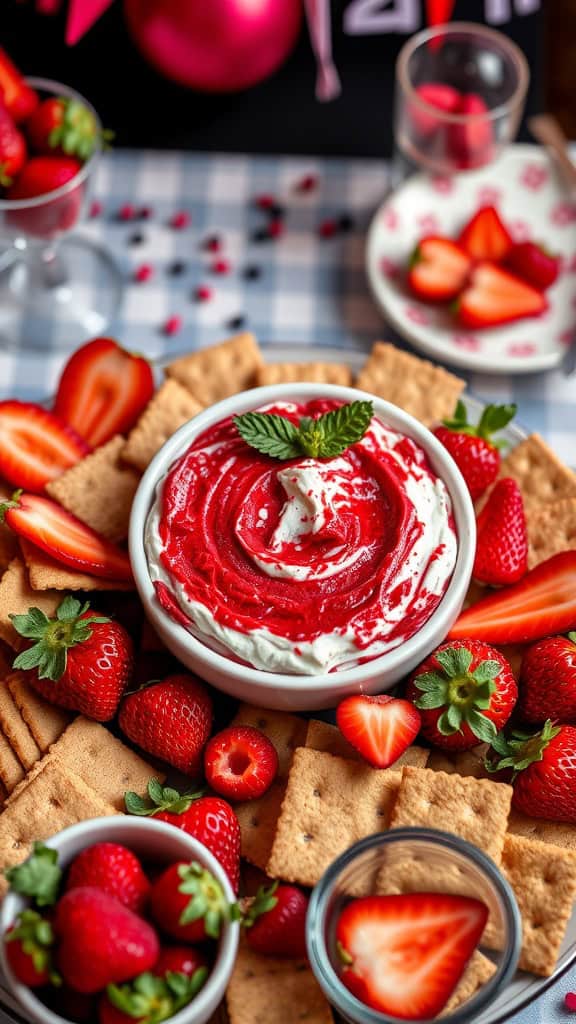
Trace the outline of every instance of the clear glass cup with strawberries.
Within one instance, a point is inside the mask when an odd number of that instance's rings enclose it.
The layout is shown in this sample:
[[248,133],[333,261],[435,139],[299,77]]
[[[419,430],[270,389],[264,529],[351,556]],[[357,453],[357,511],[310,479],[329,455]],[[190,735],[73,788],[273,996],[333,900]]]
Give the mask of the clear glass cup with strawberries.
[[359,842],[334,861],[313,891],[307,917],[307,945],[311,967],[326,996],[344,1019],[354,1024],[392,1024],[400,1020],[429,1021],[439,1016],[449,1024],[464,1024],[477,1018],[497,997],[512,978],[518,960],[521,938],[520,916],[512,890],[492,860],[473,845],[452,834],[427,828],[400,828],[377,833]]
[[[120,271],[108,253],[88,238],[72,234],[86,212],[99,159],[108,133],[104,131],[95,109],[70,87],[44,78],[23,78],[0,48],[0,345],[5,348],[22,347],[44,350],[48,344],[72,347],[78,340],[102,332],[119,307],[122,287]],[[86,285],[98,281],[98,295],[87,297]]]
[[394,123],[395,153],[393,175],[395,185],[410,173],[419,170],[441,177],[485,166],[495,160],[503,147],[514,139],[520,122],[529,80],[529,69],[522,51],[502,33],[475,23],[453,22],[425,30],[412,37],[401,50],[396,67],[395,118]]

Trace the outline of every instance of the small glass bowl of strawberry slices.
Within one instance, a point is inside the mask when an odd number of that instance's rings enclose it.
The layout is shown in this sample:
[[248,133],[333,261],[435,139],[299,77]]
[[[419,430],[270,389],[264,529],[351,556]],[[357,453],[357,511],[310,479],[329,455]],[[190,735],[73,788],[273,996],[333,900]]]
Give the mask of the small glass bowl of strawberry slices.
[[154,819],[118,816],[89,820],[69,827],[36,847],[30,858],[10,875],[10,888],[0,909],[0,966],[9,987],[28,1020],[37,1024],[68,1024],[72,1021],[88,1020],[104,1024],[127,1024],[162,1006],[164,1015],[153,1019],[170,1019],[171,1024],[206,1024],[221,1003],[236,960],[239,936],[235,897],[225,871],[204,845],[180,829]]
[[420,170],[442,177],[461,171],[485,166],[495,160],[503,147],[514,139],[519,125],[529,81],[529,69],[522,51],[502,33],[475,23],[453,22],[419,32],[407,42],[400,53],[396,67],[394,185],[413,171]]
[[[0,347],[45,350],[52,347],[73,348],[81,341],[102,333],[119,309],[122,293],[122,275],[111,255],[90,238],[73,233],[87,211],[95,173],[107,135],[92,105],[72,88],[54,81],[37,77],[25,79],[25,85],[36,97],[37,107],[25,121],[15,125],[7,108],[0,104]],[[3,161],[2,141],[11,133],[10,155],[18,141],[17,160]]]
[[357,843],[333,862],[313,891],[307,915],[307,947],[311,967],[328,1000],[349,1024],[395,1024],[398,1020],[431,1021],[440,1018],[448,1024],[463,1024],[477,1020],[503,991],[516,971],[522,935],[520,914],[511,887],[490,858],[477,847],[452,834],[427,828],[398,828],[375,834]]

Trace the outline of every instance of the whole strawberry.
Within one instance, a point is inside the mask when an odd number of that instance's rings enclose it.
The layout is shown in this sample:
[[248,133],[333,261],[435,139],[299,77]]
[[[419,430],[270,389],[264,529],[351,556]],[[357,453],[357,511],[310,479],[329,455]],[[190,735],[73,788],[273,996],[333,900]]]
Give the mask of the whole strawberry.
[[516,405],[489,405],[485,408],[477,425],[468,424],[466,406],[459,400],[453,417],[443,421],[443,424],[435,429],[434,433],[448,451],[458,466],[469,489],[472,499],[476,500],[496,478],[500,465],[500,454],[497,442],[493,440],[494,432],[503,428],[512,420],[516,412]]
[[509,664],[500,652],[479,640],[460,640],[443,643],[415,671],[408,682],[406,696],[419,708],[422,720],[421,734],[433,745],[446,750],[467,750],[482,742],[492,743],[497,733],[509,719],[517,699],[517,685]]
[[100,722],[108,721],[115,715],[119,702],[131,675],[133,663],[133,648],[131,639],[124,627],[103,616],[90,612],[88,603],[81,605],[77,599],[67,595],[58,607],[55,618],[50,619],[38,608],[30,608],[26,614],[9,616],[18,634],[36,642],[19,654],[12,667],[28,672],[28,682],[49,702],[77,711]]
[[99,141],[100,133],[98,125],[93,113],[86,105],[75,99],[63,97],[51,97],[42,101],[26,123],[26,131],[31,146],[38,154],[77,157],[83,161],[87,160],[93,153]]
[[16,126],[14,122],[1,100],[0,101],[0,185],[6,187],[11,185],[14,179],[22,169],[26,160],[26,144],[23,136]]
[[55,930],[59,942],[58,953],[58,967],[67,985],[82,993],[95,993],[110,984],[127,981],[154,967],[159,955],[159,941],[152,926],[102,890],[87,886],[72,889],[65,893],[56,907]]
[[99,1024],[134,1024],[135,1019],[143,1024],[155,1024],[173,1016],[193,999],[203,986],[208,975],[209,964],[206,956],[203,952],[192,947],[178,946],[163,948],[153,973],[147,972],[126,985],[109,985],[100,1002],[98,1014]]
[[66,891],[88,885],[102,890],[136,913],[143,911],[150,889],[150,884],[138,859],[132,851],[119,844],[108,842],[101,842],[86,848],[75,858],[69,869],[66,885]]
[[500,733],[492,743],[493,750],[501,757],[492,764],[492,770],[513,769],[513,792],[512,803],[515,809],[531,817],[576,824],[576,727],[568,725],[554,725],[549,718],[540,733],[532,735],[521,732],[514,732],[507,738]]
[[188,945],[172,945],[163,947],[153,973],[159,977],[164,977],[170,972],[184,975],[191,977],[200,969],[209,967],[209,960],[204,950]]
[[517,582],[526,574],[528,567],[528,541],[523,499],[516,481],[511,478],[503,478],[496,483],[477,519],[477,544],[472,576],[477,580],[493,586],[508,585]]
[[212,701],[207,689],[201,681],[192,675],[182,673],[169,676],[130,695],[123,701],[119,716],[120,728],[132,741],[152,755],[162,759],[185,774],[198,774],[201,768],[203,749],[210,734],[213,714]]
[[180,828],[205,845],[226,871],[234,892],[238,893],[240,872],[240,846],[241,842],[239,822],[231,806],[223,798],[210,796],[200,797],[193,794],[182,794],[170,787],[162,787],[158,780],[151,779],[148,786],[148,802],[135,793],[129,792],[124,796],[128,813],[143,816],[151,816]]
[[571,632],[566,636],[554,636],[546,638],[528,647],[522,659],[520,679],[520,690],[518,706],[522,718],[528,722],[541,724],[549,717],[564,723],[576,722],[576,632]]
[[4,938],[6,946],[6,959],[14,976],[22,983],[32,988],[41,987],[57,980],[57,976],[53,969],[52,955],[55,938],[51,922],[34,910],[26,909],[19,914],[15,922],[7,931]]
[[306,957],[305,925],[309,899],[301,890],[294,886],[274,883],[269,888],[261,887],[243,917],[242,923],[246,930],[246,941],[256,952],[266,955],[300,959]]
[[236,917],[236,906],[229,904],[221,885],[211,873],[196,862],[181,861],[171,865],[156,879],[151,888],[149,908],[152,919],[164,933],[180,941],[191,943],[203,942],[208,939],[219,939],[224,921]]

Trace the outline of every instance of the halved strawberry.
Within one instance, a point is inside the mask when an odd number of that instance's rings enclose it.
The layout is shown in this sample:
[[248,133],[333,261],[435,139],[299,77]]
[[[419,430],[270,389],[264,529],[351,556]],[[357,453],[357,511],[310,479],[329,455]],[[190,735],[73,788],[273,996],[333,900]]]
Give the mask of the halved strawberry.
[[492,205],[480,208],[473,216],[463,229],[458,239],[458,244],[476,261],[488,261],[499,262],[506,259],[513,246],[513,241],[496,208]]
[[543,294],[517,277],[509,273],[493,263],[481,262],[472,271],[468,285],[459,297],[456,307],[459,323],[468,328],[483,328],[502,324],[541,314],[547,307],[547,302]]
[[120,582],[132,580],[132,571],[127,553],[101,536],[52,500],[38,495],[16,492],[12,500],[0,504],[0,522],[4,521],[18,536],[26,538],[59,562],[73,569]]
[[506,264],[512,271],[533,286],[542,291],[546,290],[557,281],[560,270],[560,257],[547,251],[543,246],[531,241],[525,241],[513,244],[506,258]]
[[363,1004],[388,1015],[405,1020],[428,1020],[439,1014],[451,996],[481,938],[488,916],[488,908],[479,900],[468,897],[438,893],[415,892],[410,894],[370,896],[352,900],[342,912],[336,926],[337,948],[343,963],[341,980]]
[[230,800],[248,800],[260,797],[270,788],[278,772],[278,757],[276,749],[269,738],[257,728],[241,725],[229,727],[215,734],[207,743],[204,753],[204,770],[207,783],[216,792]]
[[521,643],[576,629],[576,549],[555,555],[528,572],[519,582],[484,598],[462,612],[447,636],[451,639],[480,639],[493,644]]
[[456,297],[465,285],[471,266],[471,259],[454,241],[438,236],[428,236],[420,241],[411,255],[408,276],[408,286],[414,295],[428,302],[441,302],[448,301]]
[[371,765],[384,769],[394,763],[411,744],[420,730],[421,718],[419,713],[411,702],[384,695],[376,696],[354,695],[345,699],[339,704],[336,714],[337,723],[343,735]]
[[526,522],[522,495],[516,481],[508,477],[504,477],[496,483],[486,503],[477,518],[477,544],[473,570],[474,579],[493,586],[507,585],[517,582],[526,574],[528,562],[528,546]]
[[126,433],[134,424],[152,396],[154,389],[153,373],[148,361],[123,349],[111,338],[97,338],[80,347],[72,356],[63,370],[57,393],[54,410],[64,421],[72,426],[94,447],[101,445],[117,434]]
[[40,406],[15,400],[0,401],[0,474],[13,485],[35,492],[43,492],[45,485],[81,459],[90,449],[83,439],[72,428],[65,424],[52,413]]

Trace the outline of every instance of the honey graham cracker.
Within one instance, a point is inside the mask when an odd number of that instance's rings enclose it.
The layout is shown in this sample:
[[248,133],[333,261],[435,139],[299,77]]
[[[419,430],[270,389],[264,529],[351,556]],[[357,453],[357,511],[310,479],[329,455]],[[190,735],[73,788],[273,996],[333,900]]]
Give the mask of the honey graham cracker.
[[[304,746],[309,748],[330,753],[349,760],[355,760],[365,764],[365,760],[360,754],[345,738],[337,727],[321,720],[309,719]],[[416,767],[426,767],[430,754],[430,750],[412,744],[391,766],[395,771],[407,763]]]
[[476,949],[473,954],[457,987],[440,1014],[440,1018],[444,1017],[472,999],[492,977],[496,970],[496,965]]
[[41,751],[21,714],[19,709],[12,696],[5,680],[0,683],[0,729],[12,748],[23,767],[28,770],[41,758]]
[[46,701],[26,680],[25,673],[19,672],[13,672],[6,677],[6,685],[41,753],[45,753],[52,744],[56,742],[70,723],[72,718],[70,713]]
[[529,505],[526,511],[526,518],[528,538],[528,568],[532,569],[542,562],[563,551],[576,549],[576,496],[535,506]]
[[14,558],[0,579],[0,638],[16,651],[20,650],[25,642],[16,632],[10,618],[10,614],[25,614],[30,607],[37,607],[49,617],[53,616],[62,599],[60,594],[54,590],[47,590],[41,593],[35,592],[30,586],[23,561],[18,558]]
[[175,379],[168,378],[154,395],[130,433],[121,451],[121,459],[143,473],[154,456],[168,439],[182,426],[202,410],[203,404]]
[[[81,592],[106,591],[124,591],[136,589],[134,581],[114,581],[74,570],[58,562],[35,545],[24,539],[20,539],[20,548],[26,567],[29,583],[33,591],[45,591],[49,590]],[[33,599],[37,602],[36,593]]]
[[534,839],[560,847],[576,851],[576,826],[563,822],[556,822],[530,817],[511,808],[508,824],[508,832],[514,835],[522,836],[530,839]]
[[294,363],[281,363],[267,364],[257,369],[255,382],[257,386],[274,385],[284,383],[297,383],[302,382],[323,383],[344,386],[352,386],[352,372],[349,367],[343,364],[323,362]]
[[105,444],[97,448],[55,479],[46,485],[46,492],[67,510],[104,537],[115,543],[127,538],[131,505],[141,476],[131,467],[122,464],[120,457],[126,440],[118,434]]
[[287,778],[295,749],[304,745],[307,727],[306,721],[299,716],[286,712],[263,709],[249,704],[241,704],[230,725],[235,726],[250,726],[264,733],[273,744],[278,756],[278,769],[277,778]]
[[261,955],[251,950],[245,942],[241,942],[226,994],[226,1001],[230,1024],[333,1024],[334,1020],[330,1006],[323,994],[306,960],[284,959]]
[[466,382],[434,364],[384,342],[376,342],[373,347],[366,363],[359,373],[356,382],[358,388],[391,402],[413,415],[425,425],[430,426],[452,415]]
[[498,477],[512,477],[517,483],[522,493],[527,511],[530,505],[541,505],[566,499],[576,498],[576,473],[565,465],[537,433],[533,433],[513,448],[502,460]]
[[419,826],[440,829],[460,836],[483,850],[498,864],[502,854],[513,788],[503,783],[434,771],[428,768],[423,769],[405,766],[390,820],[390,827]]
[[25,771],[21,763],[16,756],[9,742],[2,732],[0,732],[0,780],[6,792],[7,796],[12,793],[17,786],[25,778]]
[[374,769],[359,763],[307,748],[298,748],[295,752],[267,869],[269,876],[308,886],[315,885],[331,862],[358,840],[388,827],[392,807],[396,799],[402,776],[399,771]]
[[54,759],[46,762],[30,784],[21,790],[18,796],[7,803],[0,816],[0,898],[7,892],[8,884],[3,874],[6,869],[24,861],[31,852],[34,841],[47,839],[54,834],[75,823],[91,818],[117,814],[117,810],[93,791],[85,782],[67,767],[65,768]]
[[255,337],[252,333],[247,332],[235,336],[217,345],[191,353],[176,360],[166,367],[166,376],[180,383],[203,405],[211,405],[225,398],[254,386],[256,373],[263,364],[263,359]]

